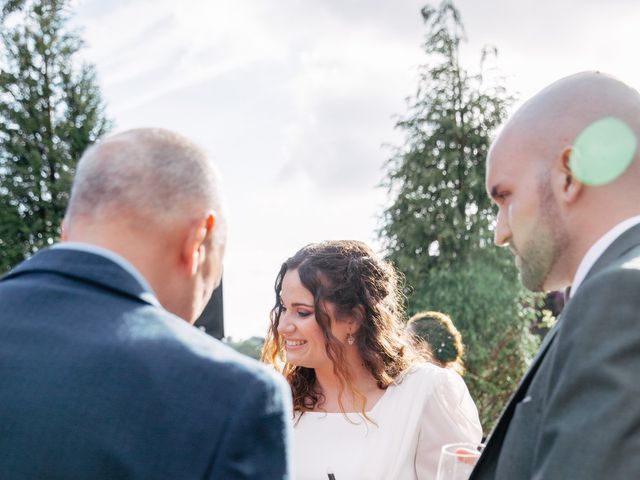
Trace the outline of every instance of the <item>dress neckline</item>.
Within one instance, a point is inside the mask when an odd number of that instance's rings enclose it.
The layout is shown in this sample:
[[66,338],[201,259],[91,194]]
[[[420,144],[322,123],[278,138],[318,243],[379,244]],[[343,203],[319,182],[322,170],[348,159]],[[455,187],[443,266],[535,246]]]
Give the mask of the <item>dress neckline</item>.
[[[375,403],[369,410],[365,412],[366,416],[374,413],[378,407],[389,394],[389,390],[395,387],[396,383],[394,382],[389,385]],[[324,415],[338,415],[342,416],[347,415],[359,415],[363,412],[336,412],[314,411],[306,411],[301,413],[307,414]]]

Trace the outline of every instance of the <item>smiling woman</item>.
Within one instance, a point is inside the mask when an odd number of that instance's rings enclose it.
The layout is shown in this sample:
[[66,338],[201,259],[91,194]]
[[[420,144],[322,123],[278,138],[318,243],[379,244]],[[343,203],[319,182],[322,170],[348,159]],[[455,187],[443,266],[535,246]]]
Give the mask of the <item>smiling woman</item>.
[[355,241],[331,241],[305,246],[282,265],[276,280],[276,304],[271,313],[271,325],[262,358],[283,372],[293,390],[295,429],[294,468],[297,479],[322,478],[331,472],[336,478],[409,479],[434,478],[441,446],[447,443],[480,440],[481,430],[475,406],[462,379],[455,373],[424,362],[423,355],[412,346],[405,333],[402,304],[397,272],[390,264],[377,257],[366,244]]
[[[326,352],[323,332],[314,315],[314,298],[310,291],[305,288],[301,282],[298,270],[292,270],[285,273],[282,282],[281,299],[280,303],[281,313],[278,329],[284,341],[287,361],[292,364],[308,368],[320,368],[323,364],[330,367],[330,360]],[[345,322],[334,325],[334,330],[340,329],[344,331]]]

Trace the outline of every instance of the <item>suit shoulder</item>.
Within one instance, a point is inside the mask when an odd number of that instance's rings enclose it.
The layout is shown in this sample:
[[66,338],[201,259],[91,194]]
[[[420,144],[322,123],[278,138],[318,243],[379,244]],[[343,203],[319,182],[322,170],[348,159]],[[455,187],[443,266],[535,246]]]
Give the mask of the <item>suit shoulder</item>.
[[605,270],[629,270],[640,271],[640,245],[632,248],[622,255]]
[[148,315],[154,318],[146,318],[141,314],[128,323],[125,334],[130,342],[135,342],[135,354],[152,361],[170,362],[172,370],[198,371],[206,377],[214,376],[218,379],[228,379],[234,383],[247,385],[254,384],[265,387],[269,385],[281,387],[284,380],[275,371],[263,364],[236,351],[227,345],[168,312],[149,307]]
[[601,340],[601,335],[606,335],[608,339],[613,335],[634,336],[638,317],[638,309],[640,305],[640,298],[637,293],[640,288],[640,266],[637,259],[633,257],[620,259],[587,279],[571,299],[562,314],[561,319],[562,323],[558,336],[561,341],[564,339],[574,341],[578,338],[582,338],[587,343],[593,340]]
[[592,276],[588,277],[575,294],[570,303],[579,303],[583,301],[589,302],[600,301],[600,298],[605,295],[616,295],[635,294],[640,283],[640,255],[625,255]]

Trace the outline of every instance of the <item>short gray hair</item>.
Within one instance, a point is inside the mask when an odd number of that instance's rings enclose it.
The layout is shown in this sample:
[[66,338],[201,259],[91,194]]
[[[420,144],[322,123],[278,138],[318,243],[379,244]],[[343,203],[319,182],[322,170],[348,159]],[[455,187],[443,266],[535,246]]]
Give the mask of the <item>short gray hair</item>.
[[[212,209],[216,212],[217,231],[224,233],[224,207],[216,168],[204,151],[184,136],[168,130],[155,128],[129,130],[107,138],[88,149],[83,155],[78,164],[72,188],[67,214],[69,221],[78,216],[91,218],[100,215],[130,215],[144,219],[157,217],[170,221],[184,215],[187,209],[193,209],[202,213]],[[224,234],[216,236],[219,242],[224,240]]]

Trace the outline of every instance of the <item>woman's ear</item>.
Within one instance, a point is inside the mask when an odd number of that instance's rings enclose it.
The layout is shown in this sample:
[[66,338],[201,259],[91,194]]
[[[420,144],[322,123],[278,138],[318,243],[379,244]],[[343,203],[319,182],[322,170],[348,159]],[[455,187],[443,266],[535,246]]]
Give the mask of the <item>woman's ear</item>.
[[350,326],[352,326],[354,330],[352,331],[354,332],[358,330],[365,319],[365,310],[363,305],[358,305],[354,307],[351,313],[349,321]]

